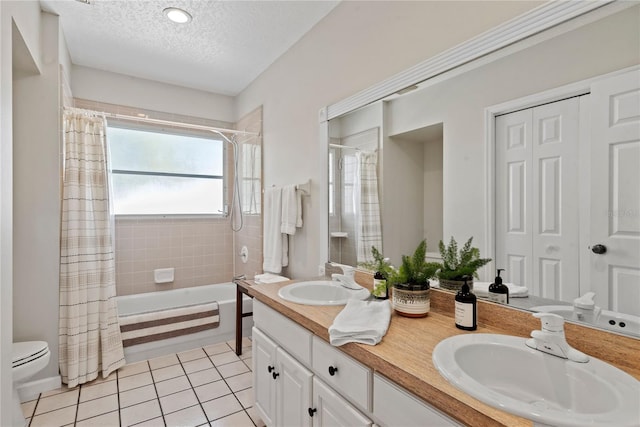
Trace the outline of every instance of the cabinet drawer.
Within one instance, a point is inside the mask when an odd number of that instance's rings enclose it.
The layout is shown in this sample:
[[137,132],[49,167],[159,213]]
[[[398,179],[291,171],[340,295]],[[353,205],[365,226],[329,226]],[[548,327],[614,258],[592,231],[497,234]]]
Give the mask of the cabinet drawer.
[[263,332],[283,347],[305,365],[310,366],[311,362],[311,343],[312,333],[264,304],[254,299],[253,306],[253,319],[256,326]]
[[427,425],[431,426],[446,427],[455,427],[461,425],[456,422],[421,400],[415,396],[400,388],[382,376],[375,374],[373,377],[373,411],[374,417],[380,421],[382,426],[422,427]]
[[320,377],[329,385],[342,394],[349,400],[356,404],[361,408],[367,411],[371,411],[371,390],[372,374],[371,370],[340,351],[316,336],[314,336],[312,348],[313,352],[312,361],[312,367],[315,373]]

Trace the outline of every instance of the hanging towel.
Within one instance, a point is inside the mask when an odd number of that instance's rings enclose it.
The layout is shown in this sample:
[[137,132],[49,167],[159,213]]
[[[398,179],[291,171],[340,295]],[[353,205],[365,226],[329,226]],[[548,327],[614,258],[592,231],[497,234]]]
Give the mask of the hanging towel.
[[265,189],[264,211],[264,226],[263,249],[263,269],[265,272],[280,273],[283,265],[283,236],[281,232],[282,190],[280,187],[273,187]]
[[296,191],[296,203],[297,207],[296,226],[297,228],[301,228],[303,224],[302,215],[302,191]]
[[330,343],[335,346],[339,346],[351,342],[361,343],[371,345],[375,345],[381,341],[382,337],[386,334],[390,322],[391,310],[389,300],[379,301],[364,301],[352,299],[347,302],[344,309],[335,317],[333,324],[329,327]]
[[287,185],[282,187],[282,194],[281,231],[283,234],[294,235],[296,230],[297,213],[296,186],[294,185]]
[[[509,298],[519,298],[528,297],[528,288],[524,286],[521,286],[510,283],[504,283],[509,289]],[[486,298],[488,297],[488,289],[491,283],[489,282],[481,282],[473,281],[473,289],[472,291],[477,297]]]

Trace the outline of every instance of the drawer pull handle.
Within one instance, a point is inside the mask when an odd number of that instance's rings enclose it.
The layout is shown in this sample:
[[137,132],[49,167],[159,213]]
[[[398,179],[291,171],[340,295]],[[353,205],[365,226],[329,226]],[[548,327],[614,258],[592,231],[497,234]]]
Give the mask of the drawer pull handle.
[[268,372],[270,373],[275,369],[274,366],[268,366]]
[[338,370],[338,368],[337,367],[329,366],[328,371],[330,375],[330,376],[334,376]]
[[275,381],[280,374],[276,372],[274,372],[273,371],[272,376]]
[[317,409],[315,408],[308,408],[308,412],[310,417],[313,417],[315,412],[317,412]]

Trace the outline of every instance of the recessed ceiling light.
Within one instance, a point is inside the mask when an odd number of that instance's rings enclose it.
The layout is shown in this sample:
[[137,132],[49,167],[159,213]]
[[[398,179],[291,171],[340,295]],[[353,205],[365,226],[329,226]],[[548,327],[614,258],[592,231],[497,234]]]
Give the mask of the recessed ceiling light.
[[186,23],[192,21],[192,16],[186,11],[182,9],[173,7],[164,8],[163,12],[167,17],[167,18],[176,23]]

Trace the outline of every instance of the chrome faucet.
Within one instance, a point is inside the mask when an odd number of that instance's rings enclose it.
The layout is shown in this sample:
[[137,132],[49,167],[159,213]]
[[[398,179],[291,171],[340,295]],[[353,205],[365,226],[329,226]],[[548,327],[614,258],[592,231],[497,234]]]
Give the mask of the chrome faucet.
[[595,298],[595,292],[589,292],[584,295],[580,297],[575,299],[573,303],[574,309],[574,313],[577,319],[578,320],[587,322],[595,324],[601,312],[601,308],[595,305],[594,296]]
[[337,281],[344,287],[348,289],[355,290],[359,290],[363,287],[355,282],[355,269],[351,267],[343,267],[344,274],[339,274],[335,273],[331,275],[333,281]]
[[541,320],[541,330],[535,330],[531,332],[531,338],[526,341],[527,346],[546,353],[576,362],[585,363],[589,361],[589,356],[571,347],[566,341],[564,331],[564,320],[561,316],[551,313],[533,313],[533,316]]

